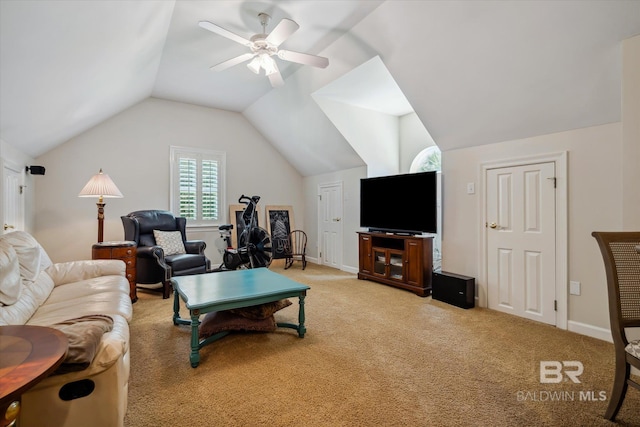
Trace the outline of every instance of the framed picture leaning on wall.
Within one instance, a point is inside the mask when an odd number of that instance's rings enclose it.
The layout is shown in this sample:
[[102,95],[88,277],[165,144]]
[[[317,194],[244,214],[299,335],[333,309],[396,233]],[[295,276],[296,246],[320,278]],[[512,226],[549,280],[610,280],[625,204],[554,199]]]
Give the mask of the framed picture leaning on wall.
[[272,205],[265,207],[266,212],[267,230],[271,237],[273,259],[280,259],[285,258],[286,252],[288,245],[288,237],[290,232],[295,229],[292,206],[276,206]]

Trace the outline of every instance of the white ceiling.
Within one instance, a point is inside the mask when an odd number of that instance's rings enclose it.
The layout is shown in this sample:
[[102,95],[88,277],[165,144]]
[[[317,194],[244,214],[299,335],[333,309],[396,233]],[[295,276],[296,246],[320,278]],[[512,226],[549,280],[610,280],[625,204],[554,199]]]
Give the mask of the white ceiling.
[[[402,0],[370,1],[293,0],[285,1],[141,1],[137,0],[49,1],[0,0],[0,139],[34,158],[150,96],[242,112],[304,176],[361,165],[350,147],[313,102],[310,94],[378,55],[426,127],[442,150],[514,139],[611,122],[620,120],[621,41],[640,33],[640,1],[406,1]],[[272,15],[271,29],[284,17],[295,20],[301,28],[282,44],[282,48],[329,57],[329,68],[322,70],[279,62],[286,86],[273,90],[264,76],[256,76],[242,64],[216,74],[208,67],[245,52],[243,46],[198,27],[199,20],[208,20],[246,37],[262,31],[257,16],[260,11]],[[350,98],[357,105],[366,101],[348,96],[353,88],[345,87],[334,97]],[[303,114],[305,125],[293,122]],[[368,83],[374,95],[377,83]]]
[[368,109],[399,117],[414,112],[412,107],[380,58],[376,56],[315,92],[314,94],[356,107]]

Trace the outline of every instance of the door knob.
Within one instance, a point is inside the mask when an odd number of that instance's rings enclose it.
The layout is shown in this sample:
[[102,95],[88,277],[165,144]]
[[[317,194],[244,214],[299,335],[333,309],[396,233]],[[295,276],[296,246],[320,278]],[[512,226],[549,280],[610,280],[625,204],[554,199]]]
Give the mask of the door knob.
[[338,222],[342,219],[338,217],[336,218],[334,218],[335,223],[336,222]]
[[4,224],[4,230],[10,229],[14,229],[15,227],[12,225]]
[[493,229],[497,228],[497,224],[495,222],[491,222],[493,223],[489,224],[489,227]]

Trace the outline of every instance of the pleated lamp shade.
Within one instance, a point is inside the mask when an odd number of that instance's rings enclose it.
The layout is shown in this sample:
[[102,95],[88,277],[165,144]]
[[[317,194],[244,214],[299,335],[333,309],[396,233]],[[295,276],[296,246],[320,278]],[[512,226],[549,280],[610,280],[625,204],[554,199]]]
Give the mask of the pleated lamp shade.
[[103,197],[116,198],[122,198],[123,195],[108,175],[103,173],[101,168],[100,172],[92,177],[79,194],[79,197],[99,197],[101,200]]

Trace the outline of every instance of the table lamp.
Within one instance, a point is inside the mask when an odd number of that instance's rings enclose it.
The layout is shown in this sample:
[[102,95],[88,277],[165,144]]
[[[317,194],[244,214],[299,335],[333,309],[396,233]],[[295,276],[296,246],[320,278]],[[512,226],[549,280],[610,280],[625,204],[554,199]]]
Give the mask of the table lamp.
[[98,201],[96,204],[98,208],[98,243],[103,242],[103,234],[104,208],[105,204],[103,198],[111,197],[112,198],[122,198],[123,195],[108,175],[103,173],[102,169],[100,169],[99,173],[93,176],[80,192],[78,197],[98,197]]

